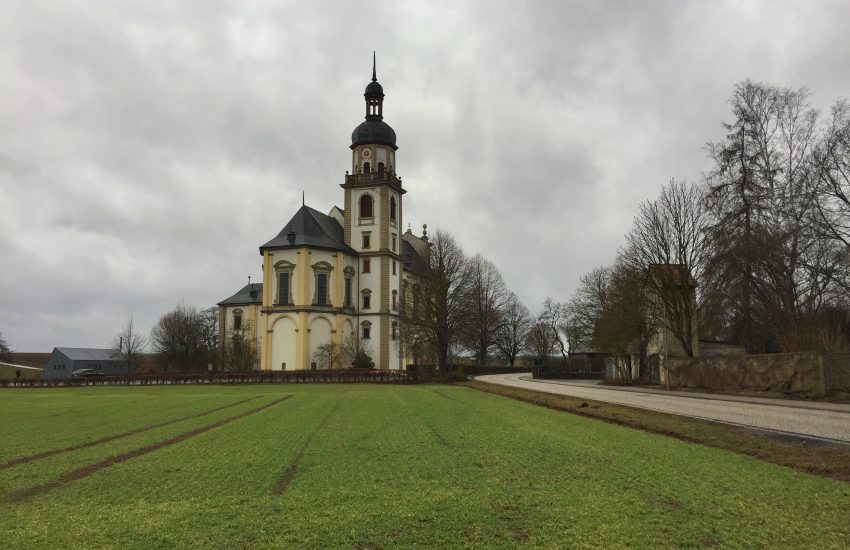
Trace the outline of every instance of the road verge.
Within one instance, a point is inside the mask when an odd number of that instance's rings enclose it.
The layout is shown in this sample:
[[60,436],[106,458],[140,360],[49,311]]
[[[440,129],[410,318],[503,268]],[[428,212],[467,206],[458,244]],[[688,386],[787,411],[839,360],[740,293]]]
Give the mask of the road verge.
[[811,439],[746,428],[620,405],[476,381],[468,381],[457,384],[473,389],[607,422],[675,438],[689,442],[722,449],[824,477],[850,482],[850,446]]

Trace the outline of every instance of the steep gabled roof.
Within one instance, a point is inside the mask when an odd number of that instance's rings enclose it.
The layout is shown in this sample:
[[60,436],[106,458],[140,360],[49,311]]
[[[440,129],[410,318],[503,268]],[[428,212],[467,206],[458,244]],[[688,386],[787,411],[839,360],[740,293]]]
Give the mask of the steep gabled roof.
[[420,255],[416,251],[412,244],[405,239],[402,239],[402,243],[403,269],[416,275],[422,275],[427,271],[428,265],[428,261]]
[[280,249],[305,247],[310,247],[341,251],[355,256],[356,252],[344,243],[344,232],[342,226],[333,218],[305,205],[301,207],[276,237],[260,247],[260,254],[266,249]]
[[[263,289],[263,283],[249,283],[232,296],[218,303],[217,305],[238,305],[258,303],[262,303]],[[255,295],[251,296],[252,291]]]

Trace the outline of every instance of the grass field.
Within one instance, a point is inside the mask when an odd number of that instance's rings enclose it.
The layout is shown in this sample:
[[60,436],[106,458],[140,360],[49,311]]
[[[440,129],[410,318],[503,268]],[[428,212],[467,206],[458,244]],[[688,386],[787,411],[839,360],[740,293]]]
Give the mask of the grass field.
[[412,386],[255,385],[249,386],[32,389],[0,391],[0,541],[3,548],[184,548],[460,546],[607,548],[850,548],[850,484],[812,476],[743,456],[580,417],[456,386]]

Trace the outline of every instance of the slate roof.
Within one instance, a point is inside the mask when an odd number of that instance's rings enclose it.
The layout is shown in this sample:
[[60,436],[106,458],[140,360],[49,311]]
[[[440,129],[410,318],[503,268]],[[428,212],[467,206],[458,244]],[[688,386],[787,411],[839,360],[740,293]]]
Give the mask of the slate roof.
[[116,349],[82,348],[56,347],[55,350],[65,355],[69,360],[78,361],[99,361],[118,360],[115,356],[119,351]]
[[406,240],[402,239],[403,269],[415,274],[422,274],[428,269],[428,262],[416,252],[415,248]]
[[351,147],[353,148],[361,144],[380,144],[387,145],[397,150],[396,141],[396,133],[389,125],[381,120],[372,118],[368,118],[364,122],[360,123],[355,129],[352,134],[352,143]]
[[[232,296],[218,303],[218,305],[237,305],[258,303],[262,303],[263,283],[249,283]],[[256,291],[255,297],[251,297],[251,290]]]
[[[343,227],[333,218],[305,205],[301,207],[291,220],[287,223],[276,237],[260,247],[260,254],[266,249],[277,249],[296,248],[305,246],[340,251],[356,256],[356,252],[344,243],[344,234]],[[289,239],[291,232],[293,239]]]
[[599,352],[592,347],[589,343],[583,342],[577,342],[573,348],[569,350],[570,355],[575,354],[595,354]]

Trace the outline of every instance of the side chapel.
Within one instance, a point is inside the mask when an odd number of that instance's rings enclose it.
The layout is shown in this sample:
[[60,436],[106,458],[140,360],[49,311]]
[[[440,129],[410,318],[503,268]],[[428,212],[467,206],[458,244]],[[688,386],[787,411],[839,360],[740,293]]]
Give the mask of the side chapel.
[[244,327],[259,349],[259,370],[289,370],[321,368],[316,354],[318,347],[330,341],[341,345],[348,338],[361,338],[378,369],[403,369],[408,360],[400,340],[400,307],[407,288],[428,263],[429,244],[425,227],[420,238],[409,230],[402,234],[404,188],[397,172],[395,131],[383,120],[383,88],[378,82],[373,58],[373,73],[364,93],[366,112],[365,120],[354,129],[351,140],[351,173],[347,172],[343,184],[344,208],[334,206],[327,215],[303,204],[277,235],[258,248],[262,259],[263,283],[250,283],[219,304],[221,339]]

